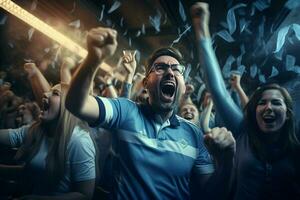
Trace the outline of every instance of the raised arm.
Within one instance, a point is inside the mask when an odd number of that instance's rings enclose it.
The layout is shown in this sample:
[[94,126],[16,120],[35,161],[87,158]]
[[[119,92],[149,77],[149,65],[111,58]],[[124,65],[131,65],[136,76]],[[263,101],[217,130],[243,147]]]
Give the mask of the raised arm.
[[204,116],[200,118],[203,119],[200,122],[201,127],[202,127],[205,134],[210,132],[211,130],[209,126],[210,119],[213,105],[213,103],[212,99],[209,99],[208,101],[208,105],[206,106],[201,114],[202,115]]
[[42,100],[44,93],[50,91],[50,85],[44,76],[34,63],[25,63],[24,66],[25,71],[28,73],[28,78],[30,82],[31,86],[37,102],[38,102],[39,106],[42,106]]
[[123,97],[130,98],[131,96],[131,91],[133,79],[135,72],[137,64],[135,59],[136,51],[133,52],[124,50],[126,51],[123,51],[122,64],[125,69],[127,72],[120,96]]
[[[225,128],[214,128],[204,136],[204,141],[209,152],[213,156],[216,166],[214,173],[210,175],[203,175],[195,173],[192,180],[196,180],[196,184],[192,182],[191,188],[197,191],[194,193],[192,189],[193,197],[204,199],[228,199],[229,194],[231,187],[231,177],[233,166],[233,162],[235,151],[235,141],[230,131]],[[209,80],[209,86],[212,88],[211,91],[217,101],[225,101],[226,95],[217,94],[224,88],[215,88],[210,85],[216,81],[216,79],[212,73],[217,70],[210,70],[207,68],[217,68],[220,77],[221,77],[217,62],[211,49],[210,44],[207,46],[202,46],[202,40],[205,38],[209,38],[208,23],[209,13],[208,8],[208,4],[199,2],[193,5],[191,12],[196,33],[197,40],[200,44],[200,55],[211,59],[201,58],[206,60],[204,63],[205,70],[208,77],[215,80]],[[229,113],[222,108],[221,111],[228,116]],[[219,82],[222,82],[221,86],[225,88],[224,82],[220,79]]]
[[61,66],[60,73],[60,79],[62,83],[70,84],[69,83],[71,82],[72,74],[71,76],[71,71],[76,65],[76,63],[74,59],[70,57],[66,57],[66,59],[65,57]]
[[221,73],[219,65],[214,52],[211,45],[211,41],[208,24],[209,24],[209,14],[208,5],[204,6],[200,2],[193,7],[192,12],[192,17],[195,34],[198,46],[199,55],[199,59],[202,64],[204,71],[206,80],[206,84],[209,90],[212,95],[213,100],[216,107],[216,111],[221,115],[228,129],[233,132],[237,131],[243,118],[242,112],[240,110],[235,104],[227,90]]
[[237,93],[241,101],[242,107],[243,108],[245,107],[249,100],[248,97],[241,86],[240,82],[241,76],[242,75],[236,74],[232,74],[230,80],[231,86]]
[[88,54],[84,61],[73,77],[71,83],[66,99],[66,108],[76,116],[90,123],[94,123],[99,118],[100,112],[98,104],[95,98],[89,94],[90,87],[94,79],[98,66],[108,57],[114,54],[117,46],[117,39],[116,41],[117,33],[114,29],[106,28],[99,27],[91,30],[88,34],[87,39]]

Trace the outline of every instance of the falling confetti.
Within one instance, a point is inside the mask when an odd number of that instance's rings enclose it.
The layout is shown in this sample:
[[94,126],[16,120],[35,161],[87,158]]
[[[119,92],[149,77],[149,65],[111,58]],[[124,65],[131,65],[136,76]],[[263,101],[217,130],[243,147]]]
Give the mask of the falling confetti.
[[121,5],[121,2],[117,1],[116,0],[108,11],[108,15],[109,14],[113,12],[118,9]]
[[222,69],[222,73],[224,77],[224,78],[228,78],[230,77],[231,67],[233,63],[236,59],[231,55],[229,56],[228,57],[223,68]]
[[250,74],[251,78],[253,78],[257,75],[258,69],[256,64],[253,64],[250,68]]
[[34,28],[30,28],[28,31],[28,39],[30,42],[35,31],[35,29]]
[[104,15],[105,5],[102,5],[102,9],[100,14],[99,21],[102,21]]
[[160,32],[160,28],[161,16],[160,12],[158,12],[157,15],[153,16],[155,17],[149,16],[149,18],[150,24],[155,28],[156,32]]
[[297,8],[299,5],[300,7],[300,1],[298,0],[289,0],[285,3],[285,7],[291,10]]
[[270,76],[268,77],[271,78],[277,76],[279,73],[277,69],[273,66],[272,67],[272,71]]
[[38,1],[37,0],[33,0],[32,4],[31,5],[30,10],[32,11],[36,10]]
[[191,28],[191,26],[187,27],[180,35],[179,33],[179,37],[172,42],[171,46],[172,46],[176,43],[178,43],[183,35],[187,33]]
[[233,42],[234,42],[234,40],[227,30],[221,30],[223,31],[219,31],[216,35],[220,37],[226,41],[230,43]]
[[186,21],[186,16],[184,8],[181,2],[181,0],[179,0],[179,12],[181,17],[184,22]]
[[79,19],[74,21],[70,23],[69,22],[69,26],[71,26],[78,29],[78,27],[79,29],[81,24]]
[[4,25],[6,22],[8,17],[5,15],[0,21],[0,25]]

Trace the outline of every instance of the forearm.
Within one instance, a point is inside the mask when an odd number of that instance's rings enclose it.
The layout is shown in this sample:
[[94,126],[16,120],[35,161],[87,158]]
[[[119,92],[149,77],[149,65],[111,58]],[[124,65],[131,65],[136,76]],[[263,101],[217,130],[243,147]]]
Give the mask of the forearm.
[[213,105],[213,104],[211,101],[206,108],[204,110],[202,114],[204,115],[204,117],[202,121],[200,122],[201,126],[202,128],[203,126],[203,130],[205,134],[209,132],[210,132],[210,128],[209,125],[211,113]]
[[242,108],[244,108],[248,102],[249,101],[248,97],[245,93],[241,86],[239,86],[236,88],[235,89],[239,96],[242,106]]
[[60,71],[60,79],[62,83],[70,84],[69,83],[71,82],[71,78],[72,78],[70,70],[66,68],[62,68]]
[[108,97],[113,98],[117,98],[118,96],[117,92],[114,86],[112,85],[114,84],[109,84],[106,88],[108,93]]
[[120,97],[122,97],[130,99],[131,97],[131,92],[132,84],[127,82],[124,82],[122,88],[121,92]]
[[[71,83],[66,99],[66,106],[71,110],[74,112],[83,107],[85,102],[89,95],[89,93],[90,87],[93,81],[96,74],[97,68],[98,67],[97,63],[96,63],[91,60],[87,58],[84,61],[79,68],[75,73],[74,77],[72,79]],[[77,97],[82,97],[80,98]]]
[[210,92],[211,92],[213,101],[215,104],[217,112],[221,115],[225,123],[227,128],[233,132],[237,131],[241,122],[242,122],[243,117],[242,113],[238,107],[236,106],[227,90],[221,73],[220,68],[214,53],[212,49],[210,39],[201,38],[198,42],[199,46],[199,58],[202,62],[202,67],[203,65],[206,80],[206,84]]

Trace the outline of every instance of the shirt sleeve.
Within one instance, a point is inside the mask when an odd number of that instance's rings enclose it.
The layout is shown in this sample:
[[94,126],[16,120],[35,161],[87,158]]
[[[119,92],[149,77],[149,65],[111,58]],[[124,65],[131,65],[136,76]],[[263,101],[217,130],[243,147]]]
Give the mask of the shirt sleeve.
[[100,97],[95,97],[98,103],[99,110],[100,116],[99,114],[99,118],[95,124],[90,124],[90,126],[95,127],[103,127],[108,129],[113,128],[117,128],[121,129],[124,127],[130,127],[130,125],[133,125],[135,116],[134,113],[138,114],[138,109],[136,104],[132,101],[126,98],[113,98],[115,99]]
[[11,145],[11,147],[19,147],[24,143],[25,137],[27,134],[30,126],[23,126],[17,129],[9,129],[9,138]]
[[96,165],[95,161],[96,157],[96,152],[93,141],[92,140],[88,132],[80,129],[79,127],[76,127],[73,132],[73,134],[68,147],[69,151],[69,155],[70,171],[72,179],[72,181],[76,182],[89,180],[97,178],[96,177]]

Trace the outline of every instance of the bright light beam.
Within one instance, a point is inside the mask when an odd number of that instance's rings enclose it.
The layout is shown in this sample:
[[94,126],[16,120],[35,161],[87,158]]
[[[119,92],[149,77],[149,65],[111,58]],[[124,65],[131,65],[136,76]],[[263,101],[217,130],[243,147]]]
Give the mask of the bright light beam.
[[[28,12],[10,0],[0,0],[0,7],[7,11],[16,17],[28,24],[34,28],[60,44],[72,52],[76,54],[82,58],[86,58],[88,51],[67,37],[50,26],[44,22]],[[107,72],[111,72],[112,71],[112,67],[108,65],[109,64],[103,62],[100,66],[101,69]],[[117,78],[120,80],[124,79],[123,76],[117,75],[116,79]]]

